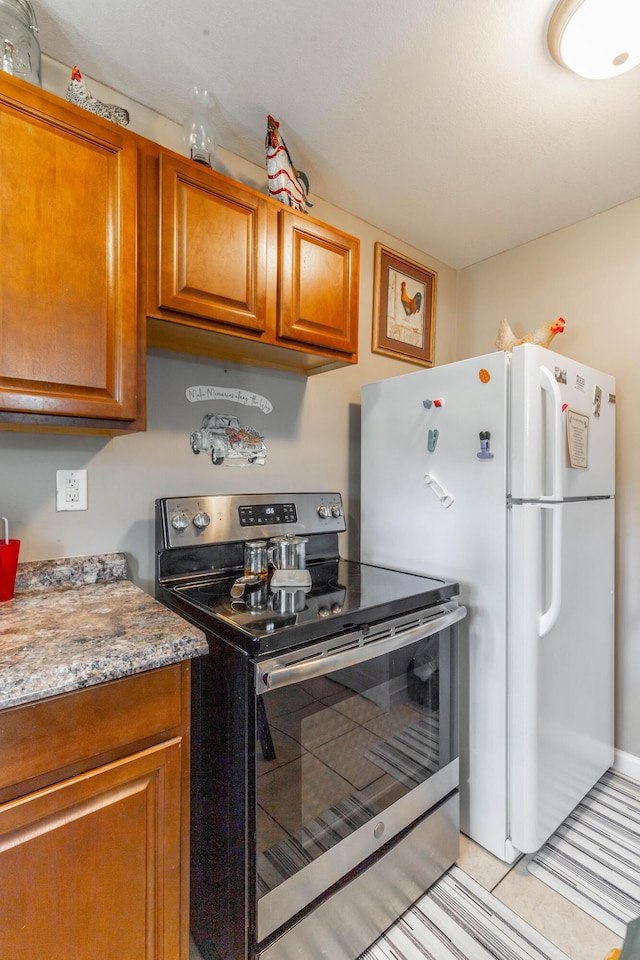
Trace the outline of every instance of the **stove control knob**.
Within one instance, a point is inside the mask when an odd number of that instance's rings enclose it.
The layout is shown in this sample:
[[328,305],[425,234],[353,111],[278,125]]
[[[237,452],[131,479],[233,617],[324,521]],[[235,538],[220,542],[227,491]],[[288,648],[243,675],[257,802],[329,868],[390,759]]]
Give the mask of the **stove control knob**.
[[343,516],[343,511],[342,507],[338,504],[331,505],[331,516],[338,518]]
[[325,618],[330,616],[330,610],[328,606],[323,606],[318,607],[318,616],[321,618]]
[[205,512],[198,512],[194,517],[192,522],[195,527],[199,530],[203,530],[209,525],[210,521],[209,515]]
[[317,512],[321,518],[326,519],[330,518],[332,514],[331,507],[327,505],[321,505],[317,507]]
[[189,525],[189,520],[187,516],[184,512],[180,512],[173,515],[171,519],[171,524],[174,529],[178,531],[184,531]]

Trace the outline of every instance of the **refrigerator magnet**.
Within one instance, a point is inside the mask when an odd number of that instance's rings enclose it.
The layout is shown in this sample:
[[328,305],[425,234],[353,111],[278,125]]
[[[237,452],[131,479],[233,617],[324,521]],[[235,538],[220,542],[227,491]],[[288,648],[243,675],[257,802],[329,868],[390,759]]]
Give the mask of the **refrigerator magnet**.
[[448,495],[431,474],[425,474],[423,478],[425,485],[433,492],[440,504],[444,509],[448,509],[454,502],[454,497],[449,494]]
[[589,433],[590,415],[568,406],[566,413],[567,423],[567,438],[570,467],[578,469],[588,469]]
[[494,458],[494,454],[489,450],[490,436],[490,431],[481,431],[479,434],[481,449],[476,455],[478,459],[485,460],[489,460]]
[[481,368],[478,373],[479,378],[482,383],[485,384],[489,382],[491,378],[489,371],[485,368]]
[[435,451],[439,436],[439,431],[436,429],[430,429],[428,432],[428,441],[427,446],[430,453]]
[[594,388],[593,407],[593,414],[595,418],[600,416],[602,397],[602,391],[600,387],[596,385]]

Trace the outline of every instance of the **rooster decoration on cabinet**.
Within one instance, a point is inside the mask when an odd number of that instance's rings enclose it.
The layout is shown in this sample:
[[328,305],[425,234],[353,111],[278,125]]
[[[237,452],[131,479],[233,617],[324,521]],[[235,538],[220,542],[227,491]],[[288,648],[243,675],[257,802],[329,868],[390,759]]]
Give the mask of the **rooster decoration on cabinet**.
[[78,67],[74,66],[72,70],[71,78],[65,98],[70,102],[87,110],[92,113],[116,123],[125,126],[129,123],[129,112],[124,108],[115,104],[108,104],[91,95],[86,88],[85,81]]
[[312,206],[307,199],[309,188],[309,182],[305,174],[295,169],[285,143],[279,131],[279,124],[270,114],[267,118],[267,132],[265,140],[267,174],[268,178],[268,194],[293,208],[307,213],[307,208]]

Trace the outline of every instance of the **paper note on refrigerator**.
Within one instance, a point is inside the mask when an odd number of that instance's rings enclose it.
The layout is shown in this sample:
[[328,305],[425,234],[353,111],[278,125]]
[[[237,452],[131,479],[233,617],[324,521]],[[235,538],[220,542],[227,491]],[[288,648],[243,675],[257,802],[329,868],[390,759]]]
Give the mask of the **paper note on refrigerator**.
[[570,466],[579,469],[588,469],[589,435],[589,415],[568,406],[566,413],[568,453]]

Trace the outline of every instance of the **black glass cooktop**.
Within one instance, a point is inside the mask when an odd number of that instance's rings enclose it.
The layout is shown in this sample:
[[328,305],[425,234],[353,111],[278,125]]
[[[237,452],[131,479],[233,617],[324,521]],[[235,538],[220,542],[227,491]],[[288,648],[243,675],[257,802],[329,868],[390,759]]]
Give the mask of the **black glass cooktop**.
[[309,642],[369,623],[374,623],[439,603],[458,594],[459,584],[350,561],[333,559],[308,565],[312,582],[310,590],[273,590],[269,582],[248,588],[240,599],[232,600],[230,593],[234,578],[195,578],[186,584],[163,589],[161,599],[206,630],[215,632],[251,653],[266,653]]

